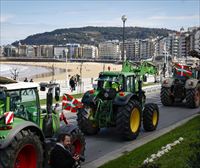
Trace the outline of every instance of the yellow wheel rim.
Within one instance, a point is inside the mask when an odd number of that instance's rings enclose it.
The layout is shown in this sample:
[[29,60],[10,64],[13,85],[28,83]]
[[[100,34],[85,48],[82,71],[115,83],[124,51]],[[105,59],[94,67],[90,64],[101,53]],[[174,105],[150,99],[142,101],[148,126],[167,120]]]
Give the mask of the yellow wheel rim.
[[153,113],[153,125],[155,126],[157,124],[158,118],[158,112],[155,110]]
[[136,133],[138,129],[140,124],[140,114],[139,109],[135,108],[134,108],[131,113],[130,120],[130,125],[131,131],[135,133],[135,131]]

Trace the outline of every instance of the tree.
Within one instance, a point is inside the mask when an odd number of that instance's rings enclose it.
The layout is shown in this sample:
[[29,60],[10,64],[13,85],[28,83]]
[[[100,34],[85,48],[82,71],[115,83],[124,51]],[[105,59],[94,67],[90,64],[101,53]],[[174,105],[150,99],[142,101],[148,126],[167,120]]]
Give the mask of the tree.
[[12,68],[14,69],[10,69],[11,75],[12,75],[12,79],[17,80],[19,73],[18,69],[16,68]]

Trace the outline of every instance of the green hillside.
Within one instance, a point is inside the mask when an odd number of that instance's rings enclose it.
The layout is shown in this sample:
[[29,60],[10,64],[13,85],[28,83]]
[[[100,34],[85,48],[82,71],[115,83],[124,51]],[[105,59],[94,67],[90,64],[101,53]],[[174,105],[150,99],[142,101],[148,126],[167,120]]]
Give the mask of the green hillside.
[[[26,39],[20,40],[21,44],[34,45],[39,45],[43,44],[50,45],[56,45],[70,43],[89,44],[96,45],[100,42],[101,42],[109,40],[122,40],[122,28],[120,27],[83,27],[81,28],[72,28],[58,29],[51,32],[47,32],[28,36]],[[142,39],[160,36],[167,36],[169,32],[172,32],[172,30],[164,29],[153,28],[131,27],[126,27],[125,32],[125,39],[137,39],[135,38]],[[17,41],[12,44],[17,46],[18,42],[19,41]]]

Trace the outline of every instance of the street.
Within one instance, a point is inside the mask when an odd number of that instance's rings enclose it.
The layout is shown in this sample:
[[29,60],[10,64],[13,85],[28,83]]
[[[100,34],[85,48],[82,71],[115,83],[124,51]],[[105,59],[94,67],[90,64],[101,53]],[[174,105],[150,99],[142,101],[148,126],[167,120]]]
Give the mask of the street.
[[[116,150],[130,144],[134,145],[134,141],[124,141],[117,132],[118,131],[114,128],[111,128],[107,129],[101,129],[101,130],[98,135],[92,136],[85,136],[86,140],[86,148],[85,155],[86,159],[84,163],[83,162],[83,167],[88,168],[90,167],[86,166],[91,162],[102,157],[103,156],[108,153]],[[155,103],[159,106],[160,114],[159,123],[156,132],[170,126],[171,125],[180,121],[199,112],[199,108],[194,109],[190,109],[186,107],[183,106],[185,105],[179,105],[170,107],[166,107],[161,104],[160,99],[160,95],[159,91],[153,93],[147,94],[147,103]],[[137,138],[137,140],[143,139],[145,137],[150,134],[152,133],[150,132],[144,132],[142,126],[141,128],[141,132]],[[72,123],[76,122],[76,115],[74,114],[69,114],[69,119]]]

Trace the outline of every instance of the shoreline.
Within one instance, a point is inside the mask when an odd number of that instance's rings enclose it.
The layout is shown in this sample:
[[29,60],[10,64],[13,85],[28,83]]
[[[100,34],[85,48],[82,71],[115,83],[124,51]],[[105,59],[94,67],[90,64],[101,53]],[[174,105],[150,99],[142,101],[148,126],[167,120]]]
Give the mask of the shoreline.
[[[13,62],[7,61],[9,62],[4,61],[6,62],[1,62],[1,64],[5,64],[25,66],[44,67],[50,70],[49,71],[48,73],[43,73],[36,75],[36,77],[33,76],[33,80],[37,82],[45,81],[49,81],[53,79],[56,80],[66,80],[72,76],[78,74],[84,78],[97,78],[99,73],[100,72],[104,70],[107,71],[109,66],[111,71],[121,71],[121,68],[122,66],[118,64],[108,63],[97,63],[85,62],[81,63],[75,62],[32,62]],[[53,67],[58,70],[58,69],[62,71],[56,72],[54,76],[52,75],[53,73],[52,67]]]

